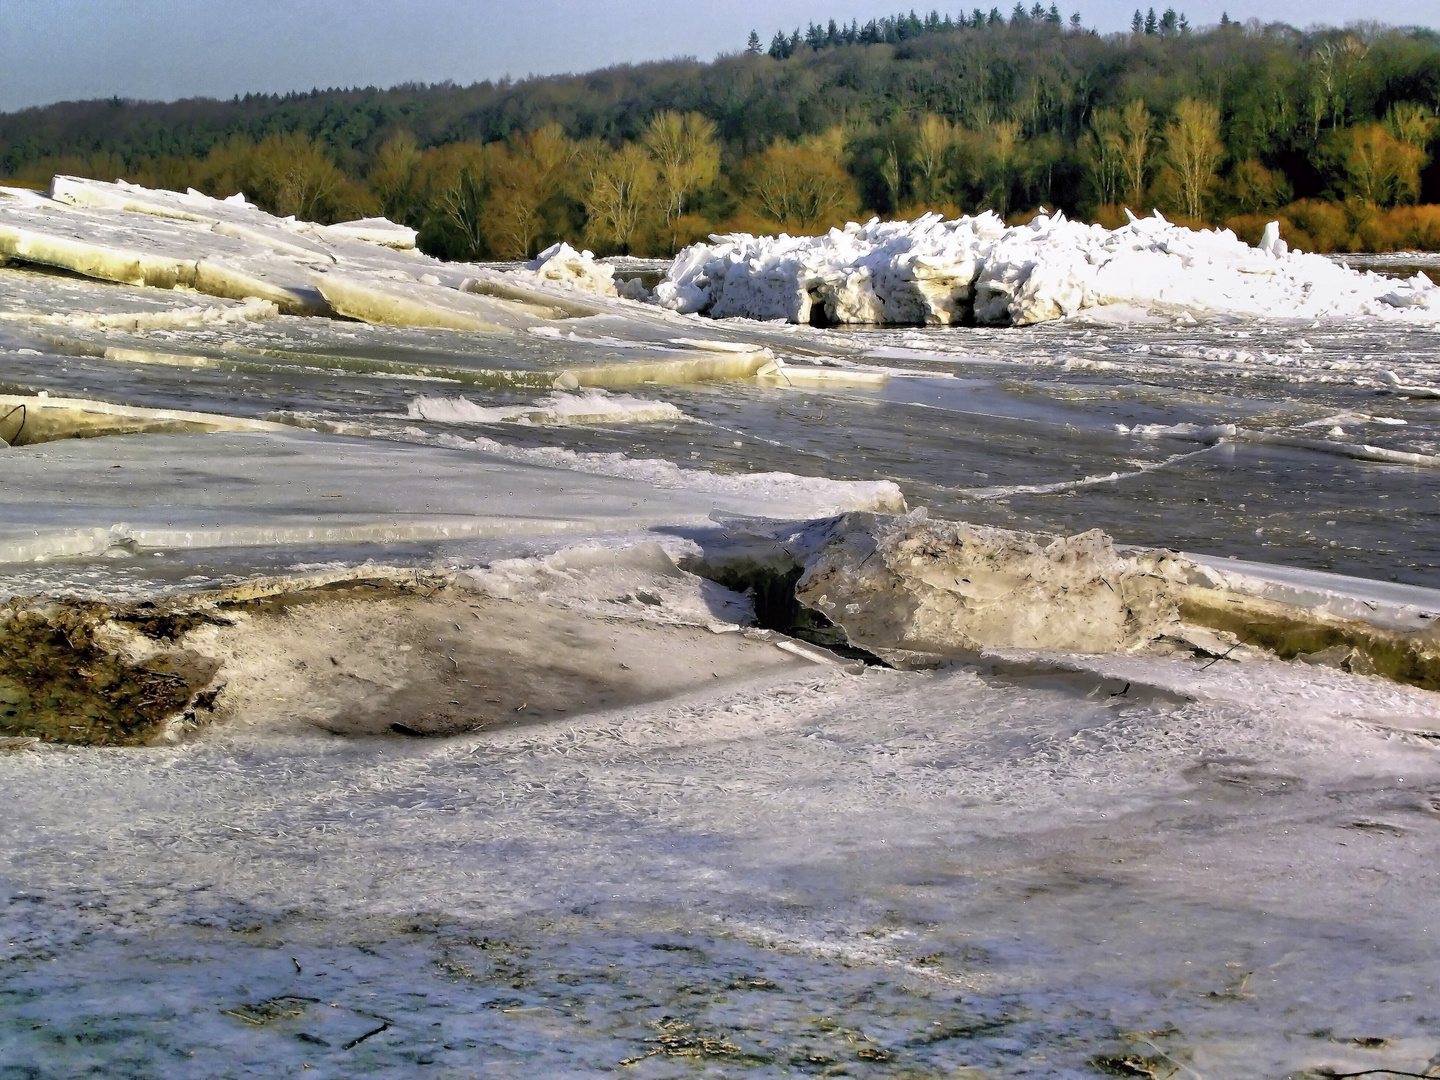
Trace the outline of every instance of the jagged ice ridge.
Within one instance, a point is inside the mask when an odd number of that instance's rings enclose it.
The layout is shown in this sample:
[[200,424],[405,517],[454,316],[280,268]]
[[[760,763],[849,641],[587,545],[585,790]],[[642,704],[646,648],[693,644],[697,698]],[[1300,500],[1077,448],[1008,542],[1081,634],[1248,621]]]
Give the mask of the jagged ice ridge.
[[1125,304],[1156,312],[1230,314],[1275,317],[1396,317],[1429,323],[1440,322],[1440,290],[1423,273],[1403,282],[1342,266],[1322,256],[1290,251],[1273,222],[1254,248],[1228,230],[1193,230],[1167,221],[1158,211],[1114,230],[1069,220],[1060,212],[1039,215],[1026,225],[1010,226],[990,211],[947,221],[934,212],[911,221],[852,223],[817,237],[718,235],[681,251],[654,292],[659,305],[683,313],[807,323],[813,321],[849,324],[957,325],[965,323],[1026,325],[1055,319],[1100,306]]

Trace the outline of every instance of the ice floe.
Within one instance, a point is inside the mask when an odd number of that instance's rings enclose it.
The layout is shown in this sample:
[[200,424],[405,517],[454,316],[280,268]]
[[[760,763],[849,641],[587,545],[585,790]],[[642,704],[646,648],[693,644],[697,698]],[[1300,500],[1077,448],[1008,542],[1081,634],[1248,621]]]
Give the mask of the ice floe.
[[868,221],[814,237],[723,235],[681,251],[654,293],[659,305],[684,313],[805,323],[821,319],[828,323],[946,325],[966,323],[1027,325],[1113,304],[1188,317],[1202,313],[1294,318],[1404,316],[1429,323],[1440,322],[1440,291],[1423,273],[1403,282],[1351,270],[1325,257],[1289,251],[1275,225],[1254,248],[1227,230],[1194,230],[1168,222],[1158,213],[1113,230],[1069,220],[1061,213],[1041,214],[1026,225],[1008,226],[992,212],[948,221],[933,212],[912,221]]
[[9,506],[0,524],[0,564],[73,556],[104,556],[107,552],[382,544],[502,537],[587,536],[641,531],[660,526],[706,527],[715,512],[804,520],[848,509],[893,510],[904,506],[896,485],[887,481],[843,481],[770,473],[726,476],[615,455],[583,455],[556,448],[522,449],[441,436],[439,447],[333,436],[235,420],[231,426],[253,429],[196,435],[153,434],[143,438],[66,440],[46,445],[44,456],[8,451],[2,487]]
[[417,397],[409,406],[409,418],[445,423],[468,424],[511,423],[550,425],[579,424],[678,422],[686,418],[675,405],[668,402],[636,398],[629,395],[611,395],[599,389],[573,394],[558,392],[533,402],[507,406],[480,406],[464,398]]
[[62,439],[87,438],[121,434],[199,432],[281,432],[289,429],[277,423],[213,413],[123,406],[96,400],[51,397],[47,394],[33,396],[0,394],[0,436],[11,446],[33,445]]

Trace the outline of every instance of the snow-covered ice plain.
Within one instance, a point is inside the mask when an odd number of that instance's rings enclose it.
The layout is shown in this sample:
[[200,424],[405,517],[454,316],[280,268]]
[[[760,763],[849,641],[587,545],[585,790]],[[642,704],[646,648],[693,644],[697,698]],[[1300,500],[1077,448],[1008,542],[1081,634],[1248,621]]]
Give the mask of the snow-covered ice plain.
[[[1262,251],[1152,221],[1107,235],[1061,222],[983,240],[916,276],[915,237],[944,223],[856,228],[841,240],[752,244],[735,259],[733,238],[681,256],[667,274],[693,288],[729,245],[736,305],[751,276],[813,304],[944,280],[961,322],[986,316],[977,304],[1030,300],[1003,316],[1025,326],[807,326],[809,311],[738,308],[721,320],[630,299],[634,267],[556,250],[529,269],[435,263],[412,250],[413,234],[372,220],[348,228],[276,220],[243,203],[58,179],[52,197],[0,189],[0,1076],[1423,1076],[1440,1066],[1440,308],[1428,279],[1357,272],[1268,243]],[[1032,321],[1043,297],[1090,297]]]

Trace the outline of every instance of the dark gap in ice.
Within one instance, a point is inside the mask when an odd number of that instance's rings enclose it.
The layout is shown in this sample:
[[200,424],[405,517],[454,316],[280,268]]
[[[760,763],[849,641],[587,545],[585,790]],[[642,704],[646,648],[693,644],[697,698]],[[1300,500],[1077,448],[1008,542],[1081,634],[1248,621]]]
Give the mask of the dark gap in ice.
[[795,590],[805,569],[798,565],[782,569],[747,561],[723,566],[688,566],[692,572],[749,597],[755,612],[756,623],[760,628],[777,632],[826,649],[847,659],[856,660],[872,666],[891,667],[874,653],[851,644],[844,631],[819,612],[801,604]]

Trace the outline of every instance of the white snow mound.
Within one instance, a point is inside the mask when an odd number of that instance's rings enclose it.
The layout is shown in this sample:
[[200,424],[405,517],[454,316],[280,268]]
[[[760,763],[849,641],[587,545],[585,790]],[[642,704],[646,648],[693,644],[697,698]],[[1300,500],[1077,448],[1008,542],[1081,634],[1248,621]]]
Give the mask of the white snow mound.
[[1069,220],[1061,213],[1039,215],[1026,225],[1010,226],[989,212],[948,221],[933,212],[912,221],[853,223],[818,237],[719,235],[681,251],[654,292],[656,303],[681,313],[807,323],[823,309],[825,322],[851,324],[956,325],[966,323],[1027,325],[1117,303],[1164,313],[1197,312],[1300,318],[1380,316],[1440,324],[1440,290],[1423,273],[1403,282],[1342,266],[1322,256],[1289,251],[1274,222],[1254,248],[1228,230],[1194,230],[1170,223],[1159,212],[1114,230]]

